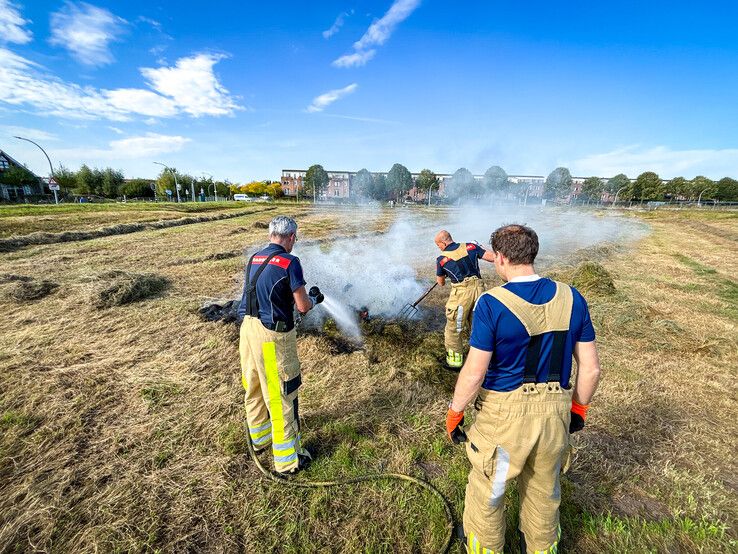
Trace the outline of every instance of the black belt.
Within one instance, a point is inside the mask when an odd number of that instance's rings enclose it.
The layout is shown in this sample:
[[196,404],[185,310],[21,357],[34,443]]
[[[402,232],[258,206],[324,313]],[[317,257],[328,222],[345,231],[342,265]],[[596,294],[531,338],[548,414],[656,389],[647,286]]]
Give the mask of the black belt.
[[273,331],[278,332],[289,332],[294,328],[294,324],[290,325],[286,322],[282,321],[278,321],[273,323],[268,323],[261,321],[262,325],[266,328]]

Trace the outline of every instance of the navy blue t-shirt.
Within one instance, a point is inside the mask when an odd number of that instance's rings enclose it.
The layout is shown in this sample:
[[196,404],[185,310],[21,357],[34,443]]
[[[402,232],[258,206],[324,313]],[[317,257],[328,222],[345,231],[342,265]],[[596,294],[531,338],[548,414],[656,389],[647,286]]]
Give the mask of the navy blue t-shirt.
[[[530,338],[525,328],[518,318],[496,298],[485,293],[479,300],[474,311],[470,344],[475,348],[493,353],[483,384],[483,388],[501,392],[512,391],[522,385],[527,349]],[[586,301],[575,288],[571,287],[573,295],[573,305],[569,331],[566,338],[560,383],[564,387],[568,388],[571,373],[573,349],[576,342],[591,342],[596,338]],[[531,282],[519,282],[507,283],[504,287],[531,304],[544,304],[554,297],[557,283],[545,277]],[[553,339],[553,333],[546,333],[543,337],[536,382],[546,382]]]
[[[453,283],[462,282],[465,278],[474,276],[481,277],[478,260],[485,254],[485,250],[476,242],[466,243],[467,256],[457,261],[450,258],[444,255],[438,256],[436,264],[436,275],[450,278]],[[444,252],[449,251],[453,251],[459,248],[459,243],[454,242],[445,248]]]
[[[293,292],[306,284],[299,258],[290,254],[280,245],[272,243],[254,255],[250,275],[251,279],[270,254],[277,253],[270,261],[259,277],[256,287],[259,310],[259,319],[265,324],[274,324],[278,321],[284,321],[287,325],[286,331],[294,328],[294,319],[293,315],[294,301]],[[244,318],[248,309],[244,290],[238,312],[240,318]]]

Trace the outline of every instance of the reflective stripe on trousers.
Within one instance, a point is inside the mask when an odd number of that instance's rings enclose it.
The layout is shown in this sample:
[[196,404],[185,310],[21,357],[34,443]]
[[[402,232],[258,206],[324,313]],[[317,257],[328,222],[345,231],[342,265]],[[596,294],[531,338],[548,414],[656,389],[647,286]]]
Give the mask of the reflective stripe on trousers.
[[283,467],[293,464],[297,459],[296,445],[299,444],[296,437],[290,440],[285,440],[285,422],[282,407],[282,392],[277,363],[275,342],[267,342],[262,345],[263,357],[269,397],[269,407],[270,417],[273,428],[273,440],[272,445],[275,467],[278,471]]

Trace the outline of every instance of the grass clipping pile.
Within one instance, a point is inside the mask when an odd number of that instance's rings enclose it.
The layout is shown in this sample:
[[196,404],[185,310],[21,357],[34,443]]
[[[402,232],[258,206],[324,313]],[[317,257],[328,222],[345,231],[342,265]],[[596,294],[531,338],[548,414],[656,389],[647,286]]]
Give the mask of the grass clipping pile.
[[47,296],[55,291],[59,286],[58,284],[47,280],[37,280],[27,276],[7,274],[0,276],[0,289],[2,296],[8,298],[16,303],[21,304],[38,300]]
[[91,280],[90,294],[93,305],[99,309],[109,308],[123,305],[153,297],[158,296],[169,288],[171,283],[168,278],[155,274],[149,273],[139,274],[116,270],[104,273]]

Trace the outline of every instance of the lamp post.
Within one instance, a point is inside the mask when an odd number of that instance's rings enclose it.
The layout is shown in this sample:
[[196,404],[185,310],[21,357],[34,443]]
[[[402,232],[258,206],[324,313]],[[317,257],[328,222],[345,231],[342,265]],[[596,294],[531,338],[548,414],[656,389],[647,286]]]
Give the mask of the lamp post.
[[[215,183],[214,182],[212,183],[215,199],[216,203],[218,201],[217,192],[217,187]],[[212,175],[204,172],[202,172],[203,177],[208,176],[211,181],[212,181],[213,177]]]
[[616,192],[616,194],[613,203],[612,208],[615,208],[619,194],[623,190],[627,187],[627,185],[622,187]]
[[[177,198],[177,203],[181,202],[180,197],[180,188],[177,179],[176,172],[174,171],[169,167],[165,164],[160,162],[152,162],[155,164],[163,166],[166,170],[170,171],[174,177],[175,182],[175,186]],[[193,190],[194,192],[194,187]]]
[[704,192],[705,192],[709,189],[705,189],[701,191],[698,197],[697,207],[701,207],[701,198]]
[[[46,158],[49,164],[50,168],[50,179],[54,180],[54,173],[53,166],[49,157],[45,150],[38,144],[30,139],[18,136],[14,136],[14,138],[32,143],[42,151]],[[59,205],[58,204],[58,200],[57,191],[55,188],[53,191],[55,200],[55,204]]]

